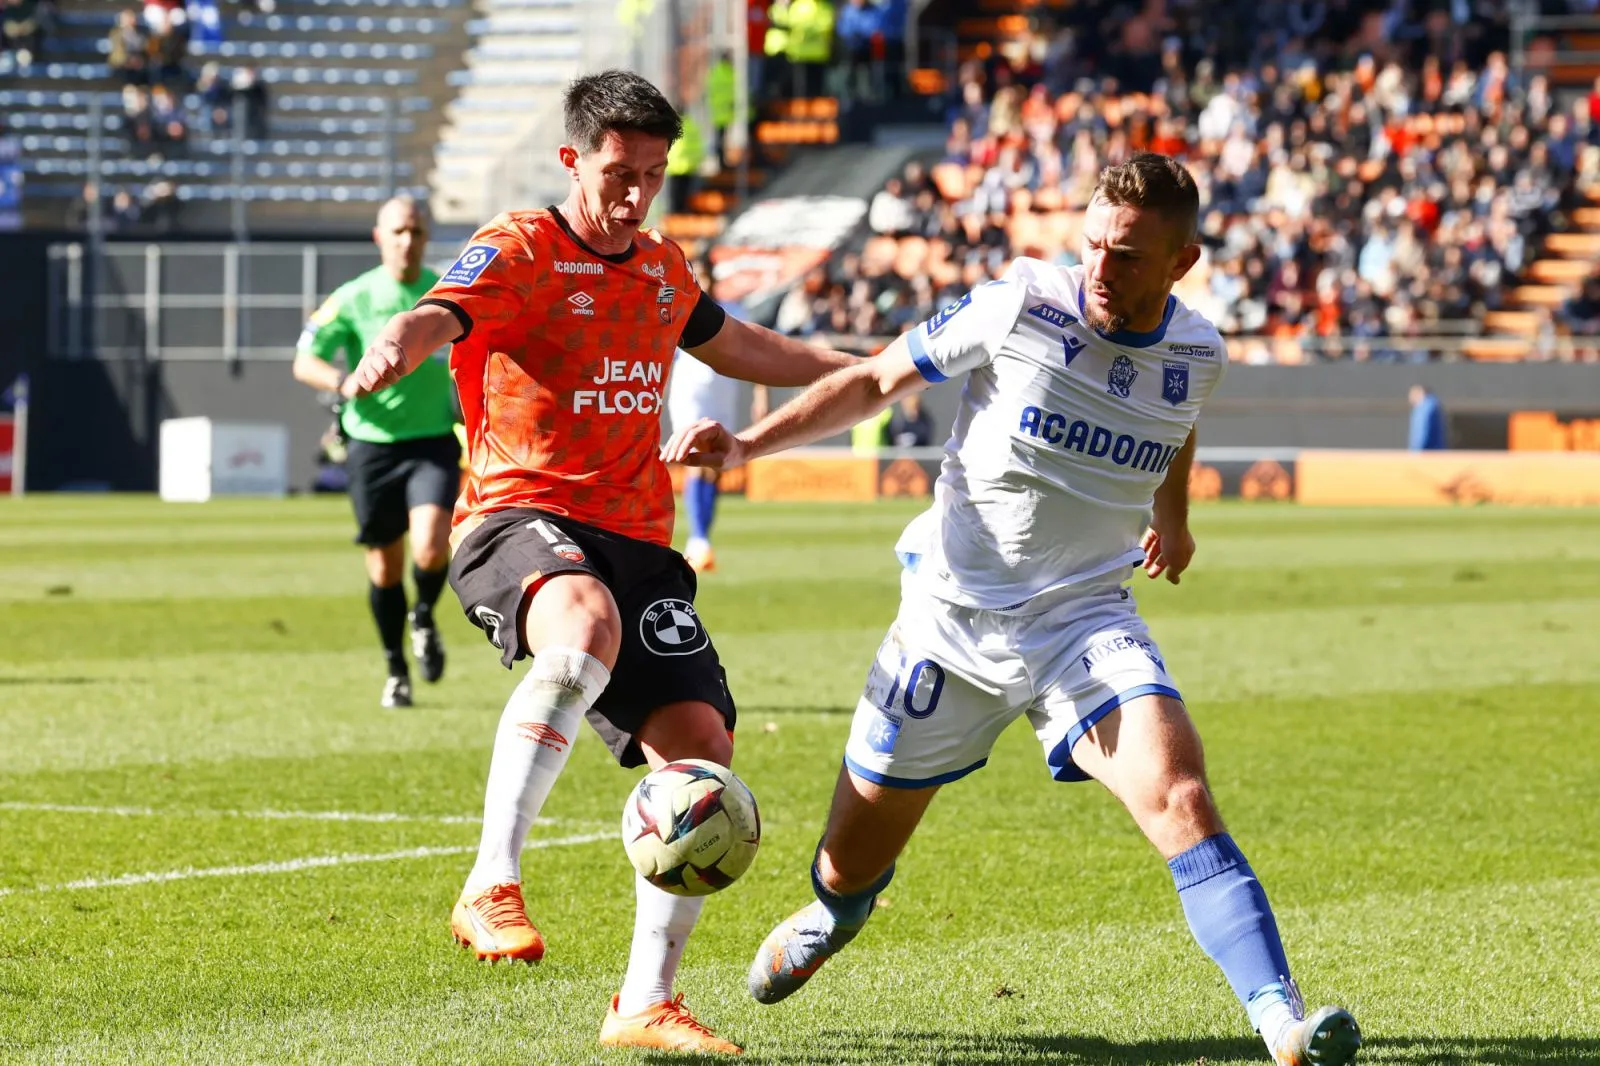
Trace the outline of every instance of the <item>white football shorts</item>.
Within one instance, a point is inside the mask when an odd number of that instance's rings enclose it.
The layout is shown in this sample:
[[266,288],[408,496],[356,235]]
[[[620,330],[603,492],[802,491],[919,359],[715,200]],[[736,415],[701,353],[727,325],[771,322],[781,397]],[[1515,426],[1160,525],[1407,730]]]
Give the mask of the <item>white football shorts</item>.
[[1088,779],[1071,761],[1072,746],[1102,718],[1123,703],[1150,693],[1181,697],[1123,579],[1125,572],[1042,595],[1016,611],[1001,612],[959,607],[925,593],[908,571],[902,575],[902,602],[896,619],[878,650],[853,720],[844,761],[859,776],[882,785],[912,788],[952,782],[983,766],[1003,729],[1025,713],[1042,746],[1049,771],[1059,782]]

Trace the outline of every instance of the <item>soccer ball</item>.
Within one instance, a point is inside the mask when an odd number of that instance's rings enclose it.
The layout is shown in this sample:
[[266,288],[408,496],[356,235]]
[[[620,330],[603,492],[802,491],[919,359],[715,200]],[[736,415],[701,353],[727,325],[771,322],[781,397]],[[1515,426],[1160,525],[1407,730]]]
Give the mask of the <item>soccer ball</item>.
[[760,819],[755,799],[744,783],[727,768],[705,760],[682,760],[670,763],[642,778],[629,796],[623,810],[622,835],[628,858],[639,874],[655,886],[675,895],[703,896],[726,888],[748,869],[755,858],[760,838]]

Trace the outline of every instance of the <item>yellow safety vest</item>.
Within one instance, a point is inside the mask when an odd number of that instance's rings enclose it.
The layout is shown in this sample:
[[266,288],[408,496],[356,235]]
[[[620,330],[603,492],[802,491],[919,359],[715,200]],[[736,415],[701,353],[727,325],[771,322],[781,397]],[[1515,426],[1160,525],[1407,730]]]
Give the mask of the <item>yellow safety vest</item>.
[[792,63],[824,64],[830,62],[835,18],[834,6],[827,0],[794,0],[790,7],[790,35],[787,54]]
[[684,112],[682,116],[683,129],[682,136],[670,146],[667,164],[667,174],[674,176],[682,176],[696,173],[704,157],[703,135],[698,124],[690,113]]
[[789,0],[774,0],[768,11],[769,24],[765,36],[763,48],[764,54],[769,58],[787,54],[789,39]]

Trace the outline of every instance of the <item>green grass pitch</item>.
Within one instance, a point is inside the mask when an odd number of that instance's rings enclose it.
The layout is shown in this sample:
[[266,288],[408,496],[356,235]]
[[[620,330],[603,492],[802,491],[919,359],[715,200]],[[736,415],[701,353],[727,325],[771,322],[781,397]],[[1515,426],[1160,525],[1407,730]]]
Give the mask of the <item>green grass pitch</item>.
[[[655,1059],[598,1051],[595,1033],[624,967],[634,898],[615,823],[636,774],[615,768],[592,735],[580,741],[524,862],[528,899],[550,950],[539,968],[476,965],[449,941],[448,912],[470,862],[491,736],[512,678],[445,594],[449,673],[404,713],[378,710],[381,669],[344,501],[303,499],[167,507],[146,498],[0,500],[0,1062],[622,1063]],[[1268,888],[1307,1000],[1349,1004],[1368,1035],[1365,1063],[1569,1065],[1600,1061],[1600,513],[1538,510],[1346,511],[1217,504],[1196,511],[1197,565],[1179,588],[1138,580],[1140,600],[1207,741],[1212,780],[1231,828]],[[1099,786],[1052,784],[1024,727],[1006,734],[989,766],[941,795],[867,932],[792,1001],[763,1009],[745,995],[744,969],[765,930],[808,898],[807,870],[861,678],[898,598],[892,542],[913,506],[723,506],[717,573],[703,580],[700,601],[741,707],[737,768],[761,801],[767,835],[753,870],[708,904],[679,982],[691,1005],[759,1064],[1224,1065],[1266,1062],[1220,974],[1192,943],[1164,866]]]

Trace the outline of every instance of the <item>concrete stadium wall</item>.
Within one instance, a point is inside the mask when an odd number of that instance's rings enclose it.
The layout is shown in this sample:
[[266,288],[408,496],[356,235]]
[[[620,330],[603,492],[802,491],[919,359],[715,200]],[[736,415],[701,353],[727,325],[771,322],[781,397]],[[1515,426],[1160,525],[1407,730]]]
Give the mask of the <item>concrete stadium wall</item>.
[[[291,380],[288,361],[116,361],[51,359],[48,352],[46,251],[52,234],[0,234],[0,390],[20,372],[31,372],[34,381],[29,464],[29,486],[43,490],[94,482],[116,490],[149,491],[156,486],[158,426],[163,418],[195,415],[286,424],[292,436],[291,486],[305,489],[314,477],[318,439],[331,420],[312,392]],[[1402,366],[1345,363],[1295,367],[1233,366],[1202,420],[1202,446],[1245,448],[1401,448],[1406,444],[1408,387],[1420,381],[1437,391],[1449,413],[1453,446],[1486,449],[1506,447],[1506,420],[1514,411],[1537,410],[1588,418],[1600,417],[1600,365],[1440,363]],[[926,399],[938,433],[947,431],[959,394],[959,382],[930,389]],[[288,332],[281,340],[287,356],[295,338]]]

